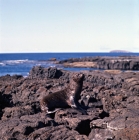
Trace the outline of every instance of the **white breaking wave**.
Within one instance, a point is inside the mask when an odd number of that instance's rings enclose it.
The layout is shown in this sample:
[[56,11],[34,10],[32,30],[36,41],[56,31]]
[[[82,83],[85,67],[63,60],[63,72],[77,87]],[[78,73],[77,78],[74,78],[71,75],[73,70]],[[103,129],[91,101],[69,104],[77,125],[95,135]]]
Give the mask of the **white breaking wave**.
[[23,60],[5,60],[1,62],[0,61],[0,65],[4,66],[5,65],[13,65],[20,64],[29,63],[27,64],[32,63],[36,63],[36,61],[32,60],[25,59]]
[[5,64],[1,62],[0,63],[1,66],[5,66]]
[[57,65],[49,61],[44,61],[32,60],[24,59],[22,60],[4,60],[0,62],[0,66],[5,66],[10,65],[8,66],[13,65],[20,65],[25,64],[27,66],[33,66],[31,67],[36,66],[40,66],[53,67]]
[[23,60],[9,60],[5,61],[5,63],[10,64],[15,64],[24,63],[30,61],[27,59]]

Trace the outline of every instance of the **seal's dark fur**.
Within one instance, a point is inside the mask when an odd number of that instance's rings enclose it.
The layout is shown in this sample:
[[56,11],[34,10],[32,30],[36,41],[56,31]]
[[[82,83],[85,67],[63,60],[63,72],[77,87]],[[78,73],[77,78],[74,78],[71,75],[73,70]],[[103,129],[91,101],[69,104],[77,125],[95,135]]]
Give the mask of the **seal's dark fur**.
[[65,108],[71,106],[69,107],[75,108],[79,108],[80,110],[80,107],[78,107],[78,99],[80,98],[80,94],[82,90],[84,75],[85,74],[80,73],[76,73],[76,75],[75,73],[70,81],[69,85],[63,90],[61,90],[57,92],[52,93],[44,97],[40,100],[41,109],[42,111],[46,111],[46,113],[52,113],[56,111],[50,111],[48,110],[52,110],[56,108]]

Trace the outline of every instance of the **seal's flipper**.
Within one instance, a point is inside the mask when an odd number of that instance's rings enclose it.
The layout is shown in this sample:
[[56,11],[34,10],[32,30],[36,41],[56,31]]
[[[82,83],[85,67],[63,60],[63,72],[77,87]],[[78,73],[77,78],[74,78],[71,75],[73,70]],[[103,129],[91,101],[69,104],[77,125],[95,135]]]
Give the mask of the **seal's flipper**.
[[56,112],[62,108],[59,108],[52,111],[49,111],[47,110],[46,114],[51,114]]

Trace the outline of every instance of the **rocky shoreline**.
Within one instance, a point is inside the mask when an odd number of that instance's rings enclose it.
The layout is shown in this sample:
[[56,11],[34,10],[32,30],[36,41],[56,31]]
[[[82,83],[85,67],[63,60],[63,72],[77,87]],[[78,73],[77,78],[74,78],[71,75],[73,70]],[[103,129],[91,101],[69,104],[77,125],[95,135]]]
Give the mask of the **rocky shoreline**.
[[[113,60],[107,58],[102,58],[98,57],[98,58],[91,59],[87,58],[83,60],[80,59],[80,62],[90,61],[97,62],[102,69],[104,68],[108,70],[100,71],[101,70],[90,71],[81,71],[84,73],[85,77],[83,84],[83,88],[79,102],[87,111],[87,115],[82,114],[79,110],[74,109],[70,108],[64,108],[60,110],[53,114],[47,115],[41,111],[39,102],[42,97],[65,88],[68,84],[70,80],[72,75],[77,72],[67,71],[55,68],[44,68],[40,66],[31,68],[33,69],[30,72],[28,77],[24,77],[19,75],[12,76],[8,75],[0,77],[0,139],[3,140],[73,140],[135,140],[139,140],[139,72],[133,71],[121,71],[121,69],[136,70],[138,69],[138,57],[134,59],[127,58],[125,59],[129,61],[121,61],[122,57],[118,60],[114,59],[114,63],[112,64]],[[79,62],[75,59],[58,62],[61,64],[66,63]],[[107,64],[109,61],[109,69]],[[126,63],[129,63],[128,68]],[[113,70],[110,70],[115,67],[117,67]]]
[[101,69],[106,69],[104,70],[109,69],[126,70],[139,70],[139,57],[137,56],[121,56],[117,57],[92,57],[76,58],[72,58],[65,60],[59,61],[58,63],[63,65],[65,67],[87,67]]

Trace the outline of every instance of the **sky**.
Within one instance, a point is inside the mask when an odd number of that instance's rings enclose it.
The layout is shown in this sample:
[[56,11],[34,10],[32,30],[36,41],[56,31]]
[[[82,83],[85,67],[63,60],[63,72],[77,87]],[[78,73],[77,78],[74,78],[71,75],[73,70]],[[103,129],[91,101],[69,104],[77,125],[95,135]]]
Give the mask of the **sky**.
[[133,52],[139,52],[139,0],[0,0],[0,53],[38,52],[108,52],[112,50],[125,50]]

